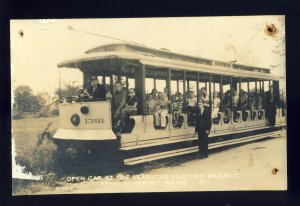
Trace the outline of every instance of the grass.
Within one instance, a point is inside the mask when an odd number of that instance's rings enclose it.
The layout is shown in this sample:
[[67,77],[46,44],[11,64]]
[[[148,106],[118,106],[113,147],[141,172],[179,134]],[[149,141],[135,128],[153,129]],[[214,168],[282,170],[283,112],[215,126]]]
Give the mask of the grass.
[[25,154],[29,152],[32,152],[35,147],[37,143],[38,135],[42,133],[46,127],[49,122],[52,122],[50,129],[53,133],[58,129],[59,125],[59,118],[57,117],[49,117],[47,118],[32,118],[16,120],[12,120],[12,137],[14,137],[16,154]]
[[[13,180],[13,194],[32,194],[38,192],[39,190],[49,186],[49,174],[53,175],[50,170],[53,165],[53,157],[51,153],[55,147],[52,143],[45,140],[44,143],[37,148],[36,145],[37,145],[38,137],[45,129],[49,122],[53,122],[50,128],[50,131],[53,135],[59,126],[59,117],[48,117],[46,118],[29,118],[17,120],[12,120],[12,137],[14,138],[15,146],[16,157],[15,158],[16,162],[22,166],[25,166],[25,171],[33,173],[35,175],[39,174],[46,178],[43,182],[29,181],[25,184],[26,180]],[[51,179],[51,185],[56,181]],[[47,172],[43,174],[44,170]]]

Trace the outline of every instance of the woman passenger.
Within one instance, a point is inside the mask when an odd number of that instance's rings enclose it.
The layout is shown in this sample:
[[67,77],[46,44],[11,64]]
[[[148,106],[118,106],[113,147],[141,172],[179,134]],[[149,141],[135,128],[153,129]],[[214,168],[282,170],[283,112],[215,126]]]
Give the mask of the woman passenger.
[[152,94],[148,94],[147,97],[146,101],[147,109],[147,114],[152,115],[157,112],[157,101],[154,99],[153,98]]

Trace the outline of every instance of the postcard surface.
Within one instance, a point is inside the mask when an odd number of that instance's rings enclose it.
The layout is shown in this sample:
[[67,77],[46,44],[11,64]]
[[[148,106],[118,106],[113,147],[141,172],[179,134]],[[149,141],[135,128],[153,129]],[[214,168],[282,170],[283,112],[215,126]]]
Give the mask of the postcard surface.
[[287,190],[286,113],[286,65],[285,42],[285,16],[269,16],[199,17],[156,18],[93,19],[57,19],[11,20],[10,33],[11,42],[12,146],[12,180],[13,195],[161,192],[212,191]]

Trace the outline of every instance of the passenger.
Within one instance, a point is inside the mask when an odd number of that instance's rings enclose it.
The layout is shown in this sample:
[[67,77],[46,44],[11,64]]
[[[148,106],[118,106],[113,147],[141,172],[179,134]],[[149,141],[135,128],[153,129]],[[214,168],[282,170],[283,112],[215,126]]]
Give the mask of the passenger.
[[201,98],[203,101],[203,105],[207,107],[209,107],[209,96],[207,95],[207,91],[206,87],[202,87],[199,93],[202,94],[202,98]]
[[168,97],[169,96],[168,93],[168,88],[166,87],[165,86],[164,91],[165,95]]
[[188,93],[188,97],[187,102],[188,100],[188,106],[191,107],[196,107],[197,103],[197,97],[196,99],[195,95],[193,91],[189,91]]
[[258,115],[258,119],[262,119],[263,113],[262,108],[263,110],[263,99],[261,95],[262,94],[257,94],[257,103],[256,107],[257,105]]
[[213,98],[212,113],[212,118],[217,118],[218,116],[218,114],[220,107],[221,100],[220,100],[218,91],[214,91],[213,94]]
[[175,96],[178,97],[179,97],[179,93],[180,95],[181,93],[177,91],[176,93],[175,91]]
[[157,112],[155,114],[155,125],[158,126],[162,127],[166,127],[166,116],[168,113],[168,99],[164,92],[160,92],[158,93],[157,108],[158,109]]
[[224,116],[225,120],[224,118],[225,123],[228,123],[230,121],[231,115],[230,99],[231,97],[230,90],[227,90],[224,95],[223,100],[224,113],[225,117]]
[[172,95],[171,100],[171,109],[170,109],[172,112],[177,111],[177,103],[178,97],[174,95]]
[[112,95],[110,89],[110,85],[106,84],[105,85],[106,96],[107,100],[111,102],[112,99]]
[[250,119],[253,120],[255,119],[254,110],[256,109],[255,104],[255,93],[253,92],[251,92],[248,99],[249,99],[249,104],[248,108],[250,111]]
[[247,115],[246,111],[248,108],[248,95],[246,91],[242,90],[241,91],[241,100],[240,102],[241,106],[240,106],[242,113],[242,117],[243,121],[246,121],[247,119]]
[[178,97],[175,95],[173,95],[171,100],[171,104],[170,108],[171,112],[173,115],[173,125],[176,125],[177,123],[177,101]]
[[248,96],[247,92],[246,92],[243,90],[241,90],[241,104],[240,102],[241,106],[240,106],[242,111],[245,111],[247,109],[248,105]]
[[184,100],[183,96],[180,92],[178,95],[178,100],[176,101],[177,105],[177,111],[183,112]]
[[187,109],[188,117],[188,121],[190,124],[194,124],[195,116],[196,107],[197,103],[197,98],[195,96],[193,91],[189,91],[188,93],[188,97],[187,104],[188,102]]
[[153,99],[152,94],[148,94],[147,97],[146,103],[147,107],[147,114],[152,115],[156,112],[157,112],[157,104],[156,100]]
[[157,89],[152,89],[151,95],[152,93],[152,97],[156,102],[158,99],[158,94]]
[[116,125],[117,128],[119,128],[119,132],[122,132],[125,126],[125,121],[129,116],[137,114],[138,107],[139,103],[139,99],[138,98],[135,94],[135,89],[131,88],[130,90],[129,88],[128,96],[127,98],[125,107],[121,110],[120,117]]
[[257,94],[257,109],[259,110],[263,108],[263,99],[261,95],[262,94]]
[[106,101],[106,96],[105,87],[103,85],[99,84],[99,80],[98,80],[97,76],[92,76],[91,79],[91,85],[88,89],[87,91],[89,95],[93,98],[98,99],[102,101]]
[[232,96],[232,106],[234,110],[237,110],[239,100],[239,96],[237,92],[237,90],[233,89]]
[[183,124],[184,119],[182,115],[184,108],[184,99],[182,94],[180,92],[178,95],[178,100],[176,101],[177,105],[177,125],[179,126]]
[[79,89],[77,93],[78,97],[78,101],[83,101],[84,99],[88,99],[89,97],[87,93],[87,92],[82,89]]
[[250,106],[249,104],[249,109],[252,111],[256,109],[256,104],[255,93],[253,92],[251,92],[249,98],[249,102]]
[[232,104],[233,118],[234,116],[233,121],[236,122],[237,122],[239,117],[237,112],[239,100],[239,96],[236,89],[233,89],[232,92]]
[[127,92],[126,88],[123,88],[121,83],[120,82],[116,82],[115,85],[115,92],[113,95],[112,102],[113,120],[113,125],[117,125],[116,124],[120,118],[120,114],[126,103],[127,93]]

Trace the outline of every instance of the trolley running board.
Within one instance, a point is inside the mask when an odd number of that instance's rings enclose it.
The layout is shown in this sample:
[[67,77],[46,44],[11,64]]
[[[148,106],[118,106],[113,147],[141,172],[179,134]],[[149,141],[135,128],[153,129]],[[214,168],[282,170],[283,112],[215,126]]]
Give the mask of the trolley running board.
[[219,142],[209,144],[209,149],[213,149],[226,146],[243,143],[260,139],[268,137],[276,137],[281,135],[285,133],[287,131],[285,130],[281,130],[279,131],[278,131],[266,133],[259,134],[245,137],[236,139]]
[[[153,154],[146,155],[124,159],[124,164],[127,165],[134,165],[157,160],[177,156],[194,153],[199,152],[199,147],[197,146],[194,146],[190,147],[184,148],[168,151],[155,153]],[[209,144],[209,149],[213,149],[226,146],[243,143],[265,138],[270,137],[277,137],[286,132],[286,130],[282,130],[278,131],[266,133],[255,135],[249,136],[242,138],[225,141],[214,143]]]
[[146,162],[150,162],[155,160],[167,158],[175,156],[198,152],[199,150],[198,146],[194,146],[194,147],[185,148],[181,149],[164,152],[156,153],[154,154],[141,156],[127,159],[124,160],[124,164],[127,165],[134,165]]

